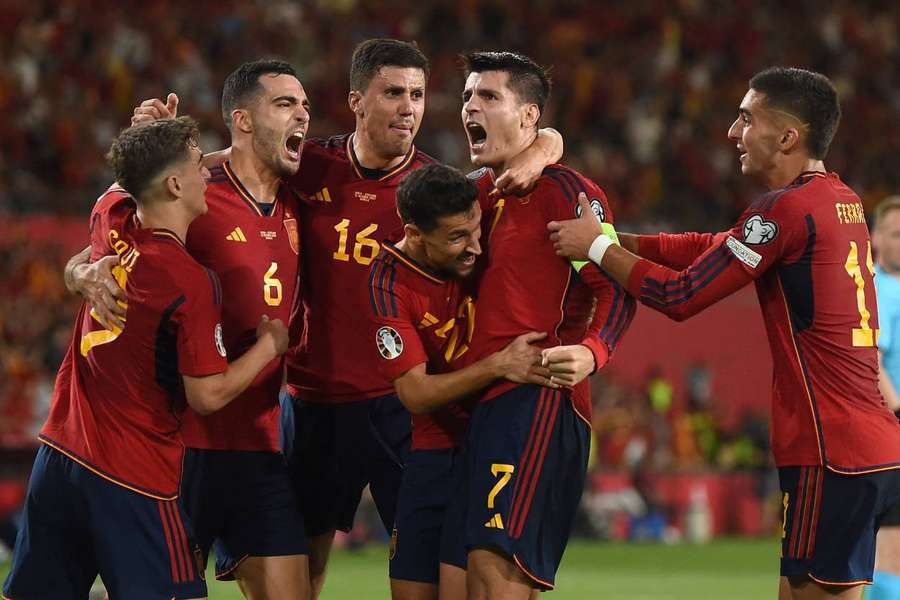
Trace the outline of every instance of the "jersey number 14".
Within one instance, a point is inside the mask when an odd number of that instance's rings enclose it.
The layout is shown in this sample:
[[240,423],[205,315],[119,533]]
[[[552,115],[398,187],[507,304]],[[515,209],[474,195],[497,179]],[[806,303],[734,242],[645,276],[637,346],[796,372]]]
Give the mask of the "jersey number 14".
[[[866,305],[865,283],[859,258],[859,250],[856,242],[851,240],[849,254],[845,263],[845,270],[854,281],[856,285],[857,306],[860,317],[860,328],[852,328],[852,346],[857,347],[874,347],[877,343],[879,330],[871,328],[869,324],[871,314]],[[871,242],[869,242],[866,257],[866,267],[870,275],[874,277],[874,265],[872,257]]]

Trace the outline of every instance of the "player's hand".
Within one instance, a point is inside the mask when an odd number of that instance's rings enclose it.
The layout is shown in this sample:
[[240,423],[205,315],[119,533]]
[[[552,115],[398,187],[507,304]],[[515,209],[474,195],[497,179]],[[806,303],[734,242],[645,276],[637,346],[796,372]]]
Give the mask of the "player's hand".
[[495,365],[497,376],[518,383],[532,383],[551,386],[549,369],[541,365],[541,348],[533,344],[546,338],[546,332],[530,332],[519,336],[503,349],[492,355]]
[[604,233],[602,226],[593,212],[585,194],[581,192],[578,196],[578,201],[582,211],[578,218],[564,221],[551,221],[547,226],[551,233],[550,238],[553,242],[557,255],[573,260],[587,260],[590,247],[596,237]]
[[595,360],[593,352],[585,345],[563,345],[542,350],[542,365],[549,370],[551,383],[561,386],[572,387],[579,383],[595,370]]
[[289,333],[287,328],[280,319],[270,320],[267,315],[262,315],[256,331],[257,336],[257,340],[271,339],[276,356],[280,356],[287,351],[289,344]]
[[511,160],[508,167],[494,182],[494,188],[489,195],[494,196],[503,194],[524,195],[531,191],[542,174],[545,167],[559,160],[562,156],[563,144],[562,136],[555,130],[546,128],[539,130],[537,138],[531,146]]
[[520,195],[527,194],[534,186],[541,175],[546,165],[542,155],[538,153],[522,152],[511,160],[507,169],[495,180],[493,189],[489,195],[494,196],[503,194]]
[[110,255],[102,258],[92,263],[85,263],[77,266],[72,272],[72,282],[75,292],[82,296],[93,309],[98,319],[103,326],[112,331],[124,329],[125,307],[126,294],[118,284],[112,273],[112,268],[119,263],[119,255]]
[[132,126],[142,123],[157,120],[177,117],[178,97],[175,93],[169,93],[164,104],[159,98],[154,98],[142,101],[139,106],[135,107],[131,121]]

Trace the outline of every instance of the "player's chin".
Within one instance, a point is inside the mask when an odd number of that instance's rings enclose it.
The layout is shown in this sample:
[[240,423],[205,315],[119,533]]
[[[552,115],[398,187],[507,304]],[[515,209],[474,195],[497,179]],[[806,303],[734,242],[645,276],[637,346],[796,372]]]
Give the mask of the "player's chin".
[[287,178],[296,174],[300,166],[300,161],[299,157],[295,160],[282,158],[277,161],[277,175],[281,178]]
[[455,266],[454,270],[457,277],[461,278],[465,278],[471,276],[475,269],[475,261],[469,262],[458,261]]

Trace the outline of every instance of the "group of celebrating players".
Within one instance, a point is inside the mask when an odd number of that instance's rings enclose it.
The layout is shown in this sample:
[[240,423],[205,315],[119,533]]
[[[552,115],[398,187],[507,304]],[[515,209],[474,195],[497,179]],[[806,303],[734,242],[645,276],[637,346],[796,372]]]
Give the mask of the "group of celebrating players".
[[[727,135],[737,144],[742,171],[769,188],[728,231],[717,234],[617,235],[606,195],[592,180],[561,164],[562,136],[538,125],[551,90],[546,71],[528,57],[504,51],[465,54],[461,117],[475,170],[468,177],[418,151],[413,143],[424,112],[429,63],[413,43],[378,38],[360,43],[351,58],[349,104],[357,124],[352,134],[309,140],[310,104],[293,66],[273,59],[242,64],[224,81],[221,112],[231,134],[231,148],[203,156],[195,121],[177,114],[178,96],[143,101],[107,156],[117,179],[92,209],[90,245],[66,266],[67,286],[87,299],[76,319],[73,340],[59,372],[4,593],[9,600],[85,599],[99,573],[111,599],[204,598],[206,558],[214,548],[217,579],[235,579],[248,600],[319,598],[336,530],[349,531],[366,484],[391,539],[389,569],[393,599],[526,599],[553,587],[585,480],[591,437],[591,405],[587,376],[606,364],[635,313],[636,300],[675,319],[685,318],[755,281],[774,358],[773,441],[784,500],[780,598],[857,597],[872,575],[875,535],[883,516],[900,497],[900,427],[878,392],[877,320],[870,244],[859,198],[822,164],[840,117],[837,93],[825,76],[801,69],[771,68],[756,74]],[[285,376],[290,398],[278,403]]]

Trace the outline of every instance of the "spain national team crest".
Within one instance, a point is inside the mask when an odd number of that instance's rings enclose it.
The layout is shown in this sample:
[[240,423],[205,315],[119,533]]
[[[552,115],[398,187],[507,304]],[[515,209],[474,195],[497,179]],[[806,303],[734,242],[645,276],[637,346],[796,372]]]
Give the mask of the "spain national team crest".
[[[601,201],[597,198],[592,198],[590,202],[591,209],[600,222],[605,221],[605,212]],[[576,217],[580,218],[582,211],[581,205],[577,203],[576,208]]]
[[221,324],[217,324],[215,328],[214,335],[215,342],[216,348],[219,353],[222,357],[226,357],[227,354],[223,339],[223,332]]
[[295,254],[299,253],[299,233],[296,219],[292,218],[284,219],[283,224],[286,231],[287,232],[290,245]]
[[388,326],[384,326],[377,331],[376,336],[376,342],[379,352],[385,359],[390,360],[395,359],[401,355],[403,350],[403,341],[399,333],[393,328]]

